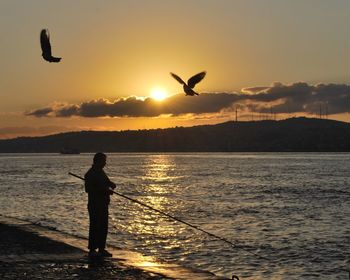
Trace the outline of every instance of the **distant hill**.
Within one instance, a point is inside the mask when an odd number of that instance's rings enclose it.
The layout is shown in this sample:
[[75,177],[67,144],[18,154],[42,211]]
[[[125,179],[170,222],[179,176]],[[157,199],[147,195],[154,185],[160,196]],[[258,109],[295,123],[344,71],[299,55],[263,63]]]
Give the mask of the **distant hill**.
[[109,152],[319,152],[323,151],[340,152],[350,152],[350,124],[333,120],[302,118],[292,118],[287,120],[275,121],[270,120],[262,121],[240,122],[227,122],[215,125],[208,125],[189,127],[179,127],[163,129],[111,132],[91,131],[72,132],[40,137],[23,137],[5,140],[0,140],[0,153],[27,152],[58,152],[64,147],[78,148],[82,152],[94,152],[98,151]]

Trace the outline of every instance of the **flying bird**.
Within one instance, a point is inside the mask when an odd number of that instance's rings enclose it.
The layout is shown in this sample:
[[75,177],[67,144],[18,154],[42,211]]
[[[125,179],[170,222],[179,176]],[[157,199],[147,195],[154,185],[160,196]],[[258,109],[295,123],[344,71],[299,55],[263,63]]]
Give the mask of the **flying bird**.
[[40,35],[40,40],[42,52],[42,57],[47,61],[51,63],[52,62],[60,62],[61,58],[59,57],[53,57],[51,51],[50,37],[48,29],[42,29]]
[[197,83],[198,83],[205,77],[206,73],[207,72],[203,71],[193,76],[188,80],[187,84],[178,76],[175,74],[170,72],[171,76],[175,79],[181,84],[183,85],[183,89],[185,93],[186,97],[188,94],[189,96],[200,95],[193,90],[193,89]]

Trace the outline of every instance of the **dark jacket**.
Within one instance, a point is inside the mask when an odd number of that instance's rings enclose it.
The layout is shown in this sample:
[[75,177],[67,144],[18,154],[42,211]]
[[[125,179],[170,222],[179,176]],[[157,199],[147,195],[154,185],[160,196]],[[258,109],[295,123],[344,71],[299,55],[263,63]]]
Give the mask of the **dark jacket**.
[[115,184],[111,181],[109,179],[102,168],[97,167],[93,164],[92,166],[85,175],[85,190],[88,194],[88,201],[89,205],[108,205],[110,201],[110,197],[109,188],[115,189]]

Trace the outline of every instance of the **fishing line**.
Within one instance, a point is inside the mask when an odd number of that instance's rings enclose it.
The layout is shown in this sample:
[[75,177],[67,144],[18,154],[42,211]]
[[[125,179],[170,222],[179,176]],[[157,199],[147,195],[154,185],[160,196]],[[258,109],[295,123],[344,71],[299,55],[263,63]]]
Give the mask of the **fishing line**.
[[[241,246],[235,244],[227,239],[207,231],[195,225],[189,223],[162,211],[152,207],[140,201],[117,192],[113,190],[111,190],[113,193],[119,196],[138,204],[144,207],[154,211],[158,213],[174,220],[178,222],[186,225],[197,230],[207,234],[208,235],[224,242],[230,245],[234,248],[238,248],[259,258],[269,261],[268,259],[258,254],[245,249]],[[82,177],[73,173],[69,172],[68,174],[84,181],[86,180]]]

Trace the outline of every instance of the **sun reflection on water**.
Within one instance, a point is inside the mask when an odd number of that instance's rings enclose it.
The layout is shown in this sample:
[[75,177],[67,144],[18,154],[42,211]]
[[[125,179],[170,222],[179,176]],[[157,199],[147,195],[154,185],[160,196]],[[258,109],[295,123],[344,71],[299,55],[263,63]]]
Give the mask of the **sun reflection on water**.
[[[174,199],[174,195],[178,187],[175,182],[179,177],[176,170],[177,168],[174,158],[168,155],[150,155],[144,158],[142,172],[139,177],[139,187],[136,198],[140,201],[156,209],[172,215],[181,208],[182,203],[177,203]],[[136,238],[143,241],[144,245],[153,248],[152,251],[156,250],[159,246],[168,248],[170,250],[180,246],[180,242],[176,238],[181,228],[178,224],[170,219],[144,207],[135,205],[128,205],[129,209],[125,209],[130,216],[125,223],[121,224],[117,222],[118,229],[133,235]]]
[[[174,163],[172,158],[167,155],[156,155],[154,156],[150,156],[145,162],[144,174],[141,178],[145,185],[145,190],[147,194],[144,198],[152,207],[158,207],[163,208],[170,203],[167,195],[173,193],[172,185],[176,177],[173,172],[176,168],[176,164]],[[163,210],[158,208],[156,209]]]

